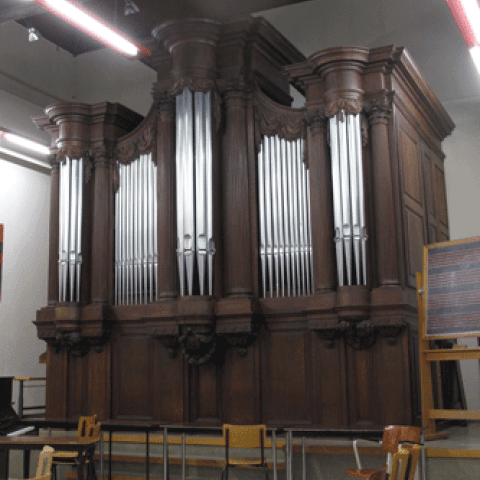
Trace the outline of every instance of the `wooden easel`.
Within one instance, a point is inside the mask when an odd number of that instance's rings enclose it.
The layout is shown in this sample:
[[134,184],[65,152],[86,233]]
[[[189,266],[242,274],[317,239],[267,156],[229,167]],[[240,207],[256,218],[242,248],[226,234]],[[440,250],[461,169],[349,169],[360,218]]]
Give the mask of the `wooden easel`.
[[480,410],[470,410],[435,409],[434,404],[431,362],[480,359],[480,348],[468,348],[464,346],[456,346],[452,349],[431,349],[429,342],[433,340],[455,339],[463,337],[480,337],[480,274],[480,236],[466,239],[433,244],[424,247],[423,256],[423,273],[416,273],[419,323],[419,337],[422,416],[422,425],[425,430],[426,439],[446,438],[444,434],[437,434],[435,420],[473,420],[480,421]]

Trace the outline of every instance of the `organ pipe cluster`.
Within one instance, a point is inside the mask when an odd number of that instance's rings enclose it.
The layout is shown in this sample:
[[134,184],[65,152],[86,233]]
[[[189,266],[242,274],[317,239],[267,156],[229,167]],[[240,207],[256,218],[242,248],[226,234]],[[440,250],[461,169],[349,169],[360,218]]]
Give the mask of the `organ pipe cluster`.
[[152,159],[151,153],[143,155],[128,165],[118,164],[119,174],[119,185],[115,199],[115,304],[120,305],[143,304],[151,302],[156,299],[157,267],[157,168]]
[[339,285],[351,284],[366,285],[366,245],[367,237],[366,233],[364,195],[360,114],[352,115],[341,111],[329,120],[332,173],[334,218],[337,268]]
[[303,143],[301,139],[289,141],[277,136],[263,136],[258,159],[258,181],[260,237],[260,256],[262,275],[262,285],[263,297],[276,297],[307,295],[313,293],[313,276],[310,206],[309,173],[307,166],[303,161]]
[[84,160],[65,157],[65,161],[60,164],[60,192],[59,265],[59,302],[69,301],[80,302],[80,291],[82,256],[82,246],[81,242],[82,234],[83,177],[84,171]]
[[213,279],[215,246],[213,238],[213,177],[211,92],[198,92],[192,93],[186,86],[182,93],[176,96],[176,178],[177,212],[177,250],[180,290],[180,295],[206,294],[213,295]]

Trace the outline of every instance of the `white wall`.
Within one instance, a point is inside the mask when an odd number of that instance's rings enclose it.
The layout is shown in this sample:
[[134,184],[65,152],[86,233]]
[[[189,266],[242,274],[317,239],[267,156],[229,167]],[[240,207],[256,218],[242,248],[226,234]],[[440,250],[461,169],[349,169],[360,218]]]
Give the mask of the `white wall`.
[[[0,151],[0,223],[4,224],[4,232],[2,286],[2,299],[0,303],[0,375],[11,376],[45,376],[45,365],[38,364],[39,357],[46,349],[45,343],[37,338],[34,323],[36,310],[46,305],[47,295],[46,281],[47,277],[50,174],[45,167],[31,166],[26,162]],[[33,125],[29,116],[42,114],[41,108],[7,93],[0,91],[0,125],[11,128],[48,145],[48,138]],[[44,402],[44,389],[26,389],[25,405],[40,404]],[[14,381],[14,401],[17,397],[18,383]],[[0,142],[0,147],[14,150],[6,143]]]

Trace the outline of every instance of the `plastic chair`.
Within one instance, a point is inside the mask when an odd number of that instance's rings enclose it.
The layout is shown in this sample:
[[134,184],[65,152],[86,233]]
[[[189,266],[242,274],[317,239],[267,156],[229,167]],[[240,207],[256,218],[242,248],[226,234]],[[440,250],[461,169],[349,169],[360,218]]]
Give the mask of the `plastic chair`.
[[[265,479],[268,480],[268,468],[265,459],[265,455],[264,448],[266,440],[266,434],[267,430],[265,425],[240,426],[224,424],[223,429],[223,436],[225,443],[225,451],[226,457],[225,462],[225,466],[222,470],[221,479],[228,480],[228,474],[229,468],[233,468],[246,466],[250,466],[254,468],[263,468],[265,473]],[[260,448],[260,458],[231,458],[229,448]]]
[[28,480],[51,480],[52,457],[54,452],[53,448],[49,446],[44,446],[39,456],[38,464],[37,465],[36,476],[31,479],[25,479]]
[[[77,430],[77,438],[93,438],[99,440],[101,424],[97,424],[96,421],[97,415],[90,416],[84,416],[80,417]],[[72,451],[59,451],[54,453],[52,465],[53,479],[57,479],[56,470],[57,465],[63,465],[78,466],[80,461],[78,452]],[[82,461],[87,464],[88,463],[88,459],[83,458]],[[94,468],[93,464],[88,466],[89,469]],[[90,474],[86,476],[90,478]]]
[[[382,449],[387,455],[387,459],[386,474],[390,473],[390,466],[393,454],[397,453],[402,442],[407,442],[417,444],[421,442],[421,430],[419,427],[407,426],[388,426],[384,428],[382,440]],[[374,473],[378,472],[379,470],[362,468],[357,445],[358,440],[355,440],[353,446],[357,465],[357,469],[347,469],[346,472],[350,477],[368,479]]]

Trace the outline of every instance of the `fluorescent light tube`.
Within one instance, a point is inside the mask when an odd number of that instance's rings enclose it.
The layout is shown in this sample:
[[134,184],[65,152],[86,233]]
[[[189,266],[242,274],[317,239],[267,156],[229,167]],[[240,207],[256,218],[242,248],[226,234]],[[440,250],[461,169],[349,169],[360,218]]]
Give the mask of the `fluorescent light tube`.
[[47,155],[50,153],[50,148],[46,146],[16,134],[6,131],[0,129],[0,137],[6,141],[40,154]]
[[139,48],[120,34],[115,31],[105,23],[96,18],[90,13],[65,0],[38,0],[36,1],[61,18],[115,50],[130,56],[137,56]]
[[475,46],[470,49],[469,50],[477,70],[479,73],[480,75],[480,48],[479,46]]

